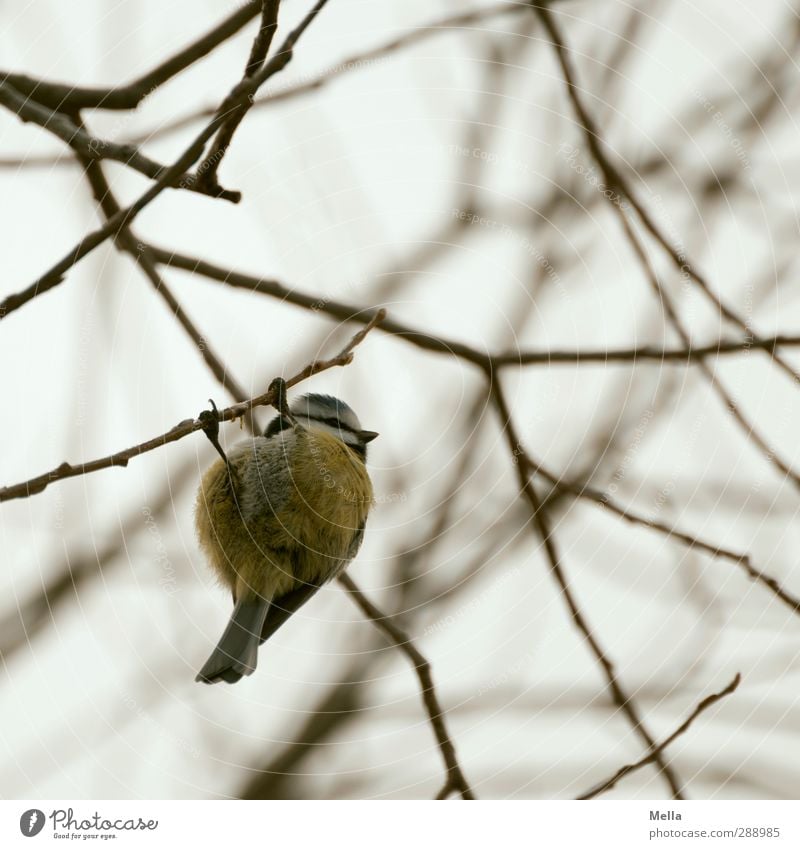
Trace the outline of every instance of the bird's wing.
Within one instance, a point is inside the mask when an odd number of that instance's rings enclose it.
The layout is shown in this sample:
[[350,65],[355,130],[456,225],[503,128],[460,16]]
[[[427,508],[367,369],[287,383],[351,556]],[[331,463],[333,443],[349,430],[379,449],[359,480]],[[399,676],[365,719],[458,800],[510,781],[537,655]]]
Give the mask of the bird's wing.
[[268,639],[303,605],[316,593],[320,586],[312,583],[306,583],[297,588],[272,601],[261,631],[261,644]]
[[354,535],[349,547],[346,557],[346,562],[352,561],[356,556],[360,548],[363,541],[366,521],[363,521]]
[[362,543],[364,532],[364,522],[355,533],[345,559],[341,560],[338,570],[333,570],[319,583],[308,582],[276,599],[272,600],[261,634],[261,644],[268,639],[303,605],[315,594],[322,584],[326,583],[342,571],[356,555]]

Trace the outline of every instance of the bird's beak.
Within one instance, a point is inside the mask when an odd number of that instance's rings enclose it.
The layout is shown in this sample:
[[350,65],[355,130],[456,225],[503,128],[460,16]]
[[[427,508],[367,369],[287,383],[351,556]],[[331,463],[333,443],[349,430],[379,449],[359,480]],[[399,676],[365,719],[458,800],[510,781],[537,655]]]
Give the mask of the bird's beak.
[[363,430],[359,432],[360,439],[365,443],[369,443],[379,436],[378,432]]

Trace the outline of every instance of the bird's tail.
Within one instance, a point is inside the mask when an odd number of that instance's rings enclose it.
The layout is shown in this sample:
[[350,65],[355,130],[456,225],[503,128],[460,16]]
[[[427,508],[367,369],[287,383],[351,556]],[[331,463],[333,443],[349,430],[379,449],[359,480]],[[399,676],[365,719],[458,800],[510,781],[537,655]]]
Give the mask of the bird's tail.
[[234,683],[255,670],[257,663],[257,655],[262,628],[269,608],[269,602],[262,598],[250,598],[237,601],[230,620],[217,646],[196,677],[196,681],[211,684],[220,681]]

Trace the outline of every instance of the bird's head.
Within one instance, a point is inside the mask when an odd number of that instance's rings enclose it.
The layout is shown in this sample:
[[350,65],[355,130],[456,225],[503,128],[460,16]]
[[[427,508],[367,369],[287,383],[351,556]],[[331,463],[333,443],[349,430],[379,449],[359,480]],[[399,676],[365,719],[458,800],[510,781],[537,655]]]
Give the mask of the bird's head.
[[[367,444],[378,436],[377,432],[362,429],[359,419],[351,407],[339,399],[329,395],[311,393],[302,396],[294,401],[288,409],[301,426],[311,429],[318,429],[327,431],[342,441],[366,462]],[[292,427],[292,423],[284,416],[278,415],[270,422],[263,435],[268,438],[284,430]]]

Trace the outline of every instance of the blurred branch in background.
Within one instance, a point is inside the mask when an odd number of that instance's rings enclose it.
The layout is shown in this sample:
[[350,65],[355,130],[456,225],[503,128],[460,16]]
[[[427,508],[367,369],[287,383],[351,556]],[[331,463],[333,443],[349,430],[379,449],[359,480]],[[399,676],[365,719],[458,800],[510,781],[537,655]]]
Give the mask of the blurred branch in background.
[[[562,69],[571,99],[580,120],[587,144],[604,175],[611,191],[620,194],[610,198],[610,202],[622,223],[627,237],[670,323],[677,332],[685,349],[691,347],[690,337],[677,312],[670,295],[660,282],[622,208],[620,196],[629,202],[648,231],[652,233],[674,261],[680,271],[690,276],[710,298],[728,320],[734,322],[747,334],[746,343],[754,336],[748,324],[723,304],[700,275],[692,267],[685,256],[679,254],[635,197],[622,176],[610,162],[603,148],[602,137],[579,98],[577,84],[569,65],[567,49],[554,19],[546,8],[539,8],[537,12],[551,38]],[[720,398],[745,435],[784,476],[789,477],[800,489],[800,476],[783,461],[744,414],[705,362],[699,361],[700,372]],[[800,376],[774,348],[769,352],[773,361],[787,372],[799,384]]]
[[[66,562],[57,568],[38,593],[5,614],[0,621],[0,656],[7,664],[15,651],[29,645],[44,630],[57,620],[67,602],[74,601],[101,570],[105,572],[121,563],[126,548],[145,527],[142,521],[142,509],[137,505],[130,515],[121,521],[112,538],[103,546],[92,551],[79,554],[68,552]],[[161,493],[149,506],[149,515],[156,521],[174,504],[175,493],[194,480],[195,470],[193,463],[185,462],[162,486]]]
[[[590,151],[605,177],[607,187],[618,196],[611,199],[615,209],[622,212],[619,205],[620,197],[628,201],[643,225],[662,247],[680,272],[695,282],[711,302],[728,321],[736,325],[749,336],[753,334],[747,322],[726,306],[714,292],[704,278],[680,251],[676,249],[632,191],[621,173],[612,163],[605,151],[602,136],[583,104],[579,94],[579,87],[570,66],[567,47],[556,23],[547,6],[537,7],[534,2],[534,7],[550,38],[564,76],[567,91],[580,123],[580,127]],[[800,383],[800,375],[778,352],[772,351],[771,360],[786,372],[796,383]]]
[[[129,206],[113,215],[102,228],[87,235],[64,257],[25,289],[4,299],[0,304],[0,320],[34,298],[63,282],[65,273],[111,237],[116,237],[121,230],[131,224],[135,217],[166,189],[180,183],[184,173],[202,156],[206,144],[229,119],[230,110],[247,104],[265,82],[288,65],[292,58],[295,44],[328,0],[320,0],[293,31],[292,30],[273,56],[255,74],[246,77],[234,87],[218,109],[213,118],[195,138],[173,164],[161,172],[151,188]],[[71,109],[80,108],[72,104]]]
[[353,597],[356,604],[374,625],[385,633],[396,647],[407,656],[413,665],[419,680],[423,701],[445,765],[447,779],[435,798],[446,799],[453,793],[458,793],[464,800],[471,800],[475,798],[458,762],[454,746],[446,727],[444,712],[435,692],[430,663],[416,648],[409,637],[363,595],[348,574],[344,573],[337,579]]
[[549,524],[538,496],[528,475],[530,464],[512,419],[511,412],[499,379],[489,374],[491,396],[494,402],[509,451],[513,456],[526,458],[516,464],[520,491],[530,505],[533,524],[544,545],[551,571],[557,583],[575,626],[583,636],[602,670],[614,702],[627,717],[633,728],[649,748],[649,753],[663,775],[675,800],[685,798],[681,790],[682,782],[657,748],[657,744],[645,725],[642,716],[631,695],[624,688],[617,675],[613,664],[588,621],[576,598],[566,574]]
[[730,684],[723,690],[707,697],[700,702],[683,724],[661,743],[647,756],[633,764],[626,765],[611,777],[600,785],[578,798],[585,800],[594,798],[613,788],[622,778],[656,760],[672,742],[686,732],[697,717],[710,707],[735,691],[741,682],[741,676],[737,673]]

